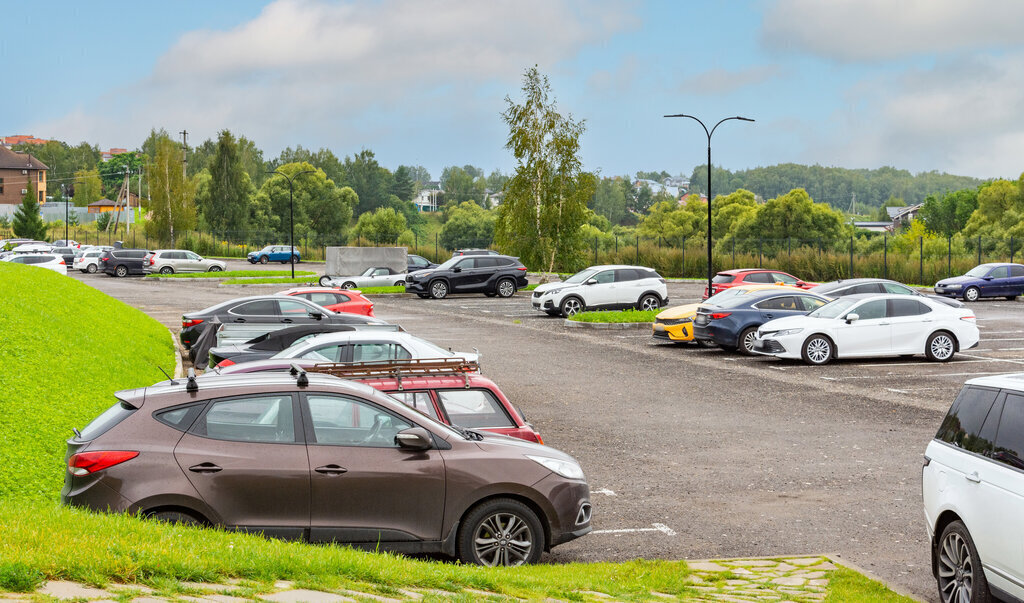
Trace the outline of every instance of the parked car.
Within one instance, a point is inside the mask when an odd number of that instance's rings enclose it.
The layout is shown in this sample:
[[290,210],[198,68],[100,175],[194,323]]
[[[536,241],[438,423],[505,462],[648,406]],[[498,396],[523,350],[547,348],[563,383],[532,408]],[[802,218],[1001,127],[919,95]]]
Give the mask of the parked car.
[[299,297],[306,299],[333,312],[357,314],[372,317],[374,304],[362,295],[360,291],[326,287],[300,287],[278,292],[279,295],[285,295]]
[[585,475],[575,459],[550,447],[506,437],[446,426],[366,385],[315,373],[239,375],[221,375],[159,383],[147,388],[117,392],[115,404],[67,441],[67,469],[61,496],[62,504],[104,512],[139,514],[161,520],[217,526],[315,542],[339,542],[363,548],[450,555],[470,564],[514,566],[538,561],[543,551],[591,532],[592,509]]
[[341,363],[385,361],[431,358],[459,358],[478,363],[479,357],[478,353],[452,352],[406,332],[374,330],[328,333],[314,336],[303,340],[272,356],[273,359],[306,359],[321,362]]
[[55,246],[50,249],[48,253],[50,253],[61,256],[66,266],[71,266],[73,265],[76,253],[76,248],[70,247],[59,247]]
[[99,258],[99,268],[109,276],[124,277],[130,275],[145,275],[143,263],[144,258],[149,252],[143,249],[135,249],[120,248],[103,252]]
[[829,299],[809,292],[798,290],[783,291],[759,291],[744,295],[735,295],[718,301],[714,304],[702,303],[698,309],[693,325],[694,337],[728,350],[735,350],[748,355],[753,354],[753,346],[758,328],[767,322],[784,317],[802,316],[827,304]]
[[1004,297],[1009,300],[1013,300],[1018,296],[1024,294],[1024,265],[1012,263],[988,263],[977,266],[969,271],[965,275],[941,280],[935,284],[934,290],[937,295],[953,297],[961,297],[965,301],[973,302],[982,297]]
[[453,252],[452,257],[462,256],[469,255],[499,255],[497,251],[492,250],[488,249],[459,249],[454,251]]
[[66,275],[67,273],[67,266],[63,258],[59,255],[46,253],[23,253],[19,254],[12,254],[2,259],[7,262],[33,266],[50,270]]
[[716,274],[712,279],[712,290],[710,294],[706,287],[702,299],[706,299],[710,296],[718,293],[725,289],[744,284],[782,284],[804,289],[808,289],[817,285],[816,283],[807,282],[787,273],[778,270],[756,269],[750,268],[723,271]]
[[15,254],[34,253],[51,253],[52,245],[42,242],[25,242],[27,243],[22,243],[15,246],[11,249]]
[[808,291],[834,299],[848,295],[863,293],[887,293],[925,297],[944,303],[956,309],[964,305],[954,299],[935,295],[926,295],[913,288],[898,282],[886,279],[872,278],[855,278],[828,282],[813,287]]
[[422,256],[411,254],[407,254],[407,272],[411,272],[419,270],[427,269],[436,267],[438,264],[431,262]]
[[148,273],[170,274],[182,272],[218,272],[226,269],[226,262],[219,260],[207,259],[191,251],[185,250],[164,250],[154,250],[144,258],[144,270]]
[[967,381],[952,405],[933,440],[927,445],[922,473],[924,509],[930,543],[933,576],[937,582],[940,600],[944,602],[988,602],[994,596],[1003,601],[1024,601],[1024,568],[1021,545],[1024,540],[1024,380],[1024,373],[975,378]]
[[77,241],[73,240],[59,240],[55,241],[51,244],[55,247],[65,247],[80,248],[81,246]]
[[389,324],[385,321],[371,317],[345,313],[335,313],[300,297],[276,295],[262,295],[237,298],[194,312],[185,313],[182,317],[182,329],[179,336],[184,347],[189,350],[200,333],[202,324],[215,318],[221,323],[231,323],[320,324]]
[[[679,343],[694,342],[700,345],[705,345],[703,341],[693,338],[693,322],[701,303],[692,303],[668,308],[656,315],[652,328],[652,337],[657,340],[663,340]],[[799,289],[785,285],[765,284],[763,285],[742,285],[726,289],[702,302],[708,304],[716,304],[734,295],[747,295],[755,292],[768,291],[793,291]]]
[[586,268],[563,281],[538,285],[531,296],[533,309],[552,315],[570,316],[586,310],[634,308],[647,311],[658,309],[668,303],[667,282],[655,271],[647,267],[622,265],[603,265]]
[[93,273],[97,272],[99,264],[99,259],[105,250],[93,249],[87,249],[80,255],[76,255],[72,267],[84,273]]
[[527,421],[522,411],[515,407],[493,381],[480,375],[478,364],[459,358],[439,358],[385,362],[354,363],[345,365],[319,363],[313,360],[278,359],[242,363],[214,369],[217,374],[236,374],[272,371],[287,371],[296,365],[309,372],[323,372],[342,378],[360,381],[388,394],[405,404],[444,424],[479,429],[543,444],[543,440],[535,427]]
[[422,298],[430,297],[441,299],[452,293],[483,293],[488,296],[512,297],[518,289],[528,285],[527,269],[516,257],[493,255],[485,256],[455,256],[433,269],[419,271],[406,275],[406,291],[415,293]]
[[212,346],[209,351],[209,366],[230,366],[235,364],[267,359],[282,351],[310,338],[321,334],[355,330],[358,325],[332,324],[306,324],[267,332],[242,343]]
[[289,263],[293,257],[295,263],[301,262],[301,254],[299,248],[286,245],[269,245],[258,251],[250,252],[247,255],[248,261],[253,264],[257,263],[266,264],[271,261],[277,261],[283,264]]
[[978,346],[979,332],[972,310],[964,308],[954,308],[930,299],[888,294],[857,294],[839,298],[804,316],[794,316],[768,321],[760,327],[752,349],[756,352],[791,359],[803,359],[807,364],[822,365],[835,358],[905,356],[923,354],[931,361],[949,361],[957,352]]
[[320,277],[319,284],[323,287],[340,287],[344,289],[353,289],[359,287],[380,287],[401,286],[405,284],[406,273],[387,267],[369,267],[362,274],[354,276],[333,276],[325,275]]

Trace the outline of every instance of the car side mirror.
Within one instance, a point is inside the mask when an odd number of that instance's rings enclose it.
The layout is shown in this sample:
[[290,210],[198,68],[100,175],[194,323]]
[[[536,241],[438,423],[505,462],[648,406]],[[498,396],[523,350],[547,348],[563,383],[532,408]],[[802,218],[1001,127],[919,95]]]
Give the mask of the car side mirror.
[[309,311],[309,316],[317,320],[321,320],[323,318],[323,314],[321,312],[315,311],[311,311],[310,313]]
[[462,271],[463,270],[459,267],[455,267],[451,269],[453,273],[458,273]]
[[859,320],[859,315],[855,313],[851,313],[847,315],[845,319],[847,324],[850,324],[855,321]]
[[395,443],[401,448],[405,450],[416,451],[426,450],[431,448],[433,444],[432,439],[428,431],[420,427],[414,427],[401,431],[395,435]]
[[598,281],[594,278],[593,278],[586,280],[584,284],[589,285],[593,285],[598,284]]
[[989,281],[993,279],[993,277],[991,276],[984,276],[983,275],[982,280]]

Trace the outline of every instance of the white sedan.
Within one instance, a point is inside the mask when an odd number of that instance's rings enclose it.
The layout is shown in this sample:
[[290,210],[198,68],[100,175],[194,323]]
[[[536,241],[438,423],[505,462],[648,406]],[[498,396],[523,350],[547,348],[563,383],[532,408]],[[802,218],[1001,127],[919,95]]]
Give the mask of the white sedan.
[[321,334],[305,339],[274,355],[272,359],[293,358],[314,360],[320,362],[362,362],[433,358],[448,358],[457,357],[472,361],[478,361],[479,357],[477,353],[452,352],[405,332],[371,331],[347,331]]
[[808,364],[821,365],[837,358],[925,355],[930,361],[949,361],[956,352],[977,346],[980,336],[973,310],[953,307],[927,298],[888,294],[858,294],[839,298],[806,315],[781,318],[764,323],[758,330],[753,352],[789,359],[802,359]]

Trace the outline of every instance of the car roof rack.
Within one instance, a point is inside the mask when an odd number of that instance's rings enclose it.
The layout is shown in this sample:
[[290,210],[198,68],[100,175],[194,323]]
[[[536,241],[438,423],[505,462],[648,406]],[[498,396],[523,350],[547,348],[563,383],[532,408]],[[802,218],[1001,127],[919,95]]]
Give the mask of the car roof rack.
[[348,363],[320,363],[306,369],[307,371],[328,374],[338,377],[350,379],[381,378],[393,378],[397,380],[399,391],[404,390],[402,378],[409,378],[431,376],[454,376],[463,378],[466,388],[470,388],[469,377],[470,373],[479,373],[479,362],[457,357],[436,358],[389,360]]

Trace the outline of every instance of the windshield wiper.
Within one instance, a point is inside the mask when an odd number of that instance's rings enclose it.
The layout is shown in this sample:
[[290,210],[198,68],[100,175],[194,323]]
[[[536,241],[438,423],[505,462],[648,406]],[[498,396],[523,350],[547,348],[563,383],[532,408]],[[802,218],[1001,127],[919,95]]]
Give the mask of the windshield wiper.
[[484,439],[482,435],[474,431],[453,424],[448,426],[455,430],[467,440],[479,441]]

